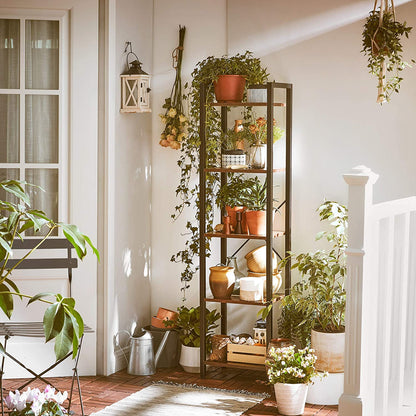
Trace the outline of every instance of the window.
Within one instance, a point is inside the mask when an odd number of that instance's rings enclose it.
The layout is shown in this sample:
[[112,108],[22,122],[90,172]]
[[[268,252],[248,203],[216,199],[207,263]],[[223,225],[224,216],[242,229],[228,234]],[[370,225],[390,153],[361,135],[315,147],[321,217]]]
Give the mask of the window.
[[55,220],[66,218],[65,205],[67,191],[66,174],[65,170],[67,150],[64,111],[67,107],[64,101],[63,38],[64,16],[48,16],[44,18],[25,16],[0,17],[0,180],[9,179],[20,179],[41,186],[46,192],[33,188],[29,189],[35,207],[44,211]]

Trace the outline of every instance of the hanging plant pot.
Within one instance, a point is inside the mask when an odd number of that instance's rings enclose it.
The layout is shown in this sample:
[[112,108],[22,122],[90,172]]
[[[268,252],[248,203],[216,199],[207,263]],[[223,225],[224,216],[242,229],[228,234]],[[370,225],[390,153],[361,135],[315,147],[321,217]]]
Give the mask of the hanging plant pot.
[[245,85],[246,81],[244,77],[239,75],[220,75],[217,81],[214,82],[214,90],[216,98],[218,102],[241,102],[243,98]]

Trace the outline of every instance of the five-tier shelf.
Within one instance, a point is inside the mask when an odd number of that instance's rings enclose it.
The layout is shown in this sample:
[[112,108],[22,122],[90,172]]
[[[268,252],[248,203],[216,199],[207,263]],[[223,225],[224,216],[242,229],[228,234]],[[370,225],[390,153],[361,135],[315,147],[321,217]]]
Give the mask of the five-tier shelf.
[[[273,238],[284,238],[284,253],[291,250],[291,150],[292,128],[292,101],[293,89],[292,84],[272,82],[262,85],[249,86],[251,88],[261,88],[267,90],[267,103],[256,103],[244,102],[238,103],[230,102],[212,103],[208,105],[221,107],[221,127],[224,133],[227,129],[227,115],[229,107],[248,107],[261,106],[266,107],[267,117],[267,162],[266,169],[232,169],[207,166],[206,149],[206,98],[207,90],[206,86],[202,86],[200,92],[200,211],[200,222],[199,226],[200,236],[200,322],[201,341],[200,346],[201,358],[200,371],[201,377],[205,377],[207,365],[214,366],[239,368],[257,370],[264,370],[264,365],[260,365],[210,361],[206,359],[206,335],[205,312],[207,303],[216,302],[221,304],[221,334],[227,334],[227,304],[265,306],[278,298],[272,296],[272,268]],[[211,233],[206,233],[206,172],[219,172],[221,179],[221,185],[225,184],[229,173],[262,174],[267,178],[267,194],[266,235],[229,234]],[[215,239],[219,238],[221,246],[221,263],[225,264],[227,257],[227,239],[234,239],[250,240],[254,239],[266,242],[266,298],[261,301],[241,301],[238,296],[233,296],[229,299],[215,299],[206,295],[207,278],[206,261],[206,252],[202,248],[206,246],[206,238]],[[273,169],[273,123],[275,107],[285,107],[285,167],[278,169]],[[283,204],[284,208],[284,230],[277,231],[273,229],[273,175],[276,171],[284,174],[285,191]],[[284,292],[281,297],[290,293],[291,279],[290,262],[288,262],[285,269],[284,280]],[[267,344],[270,340],[272,333],[272,312],[267,319]],[[283,91],[285,99],[281,102],[275,102],[275,89]]]

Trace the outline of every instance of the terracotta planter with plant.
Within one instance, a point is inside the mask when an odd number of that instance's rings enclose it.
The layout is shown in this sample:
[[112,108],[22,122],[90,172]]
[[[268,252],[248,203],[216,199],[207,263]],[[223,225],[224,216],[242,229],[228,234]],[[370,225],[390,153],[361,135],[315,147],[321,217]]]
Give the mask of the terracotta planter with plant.
[[218,102],[241,102],[243,99],[245,88],[246,81],[244,77],[240,75],[220,75],[214,83],[214,91],[216,98]]
[[[311,344],[318,358],[319,370],[334,372],[343,372],[343,340],[345,328],[344,319],[345,315],[346,297],[344,285],[344,281],[346,274],[346,258],[345,251],[347,244],[346,232],[347,226],[347,207],[332,201],[327,201],[318,208],[321,221],[329,221],[333,229],[318,233],[317,239],[324,238],[332,244],[331,249],[299,254],[300,255],[291,254],[280,263],[283,268],[290,258],[293,262],[292,269],[297,269],[301,275],[301,280],[292,287],[291,294],[283,299],[282,304],[286,312],[290,312],[288,318],[297,311],[303,319],[302,324],[304,328],[309,327],[315,331]],[[327,335],[327,339],[321,340],[321,335]]]
[[[200,306],[188,308],[183,306],[177,308],[178,314],[177,318],[173,321],[164,321],[166,326],[170,326],[175,325],[176,330],[178,330],[182,347],[181,352],[180,363],[186,372],[198,373],[200,368]],[[213,330],[218,326],[217,321],[221,316],[216,310],[210,311],[206,308],[206,328],[207,350],[209,353],[211,336],[214,334]]]

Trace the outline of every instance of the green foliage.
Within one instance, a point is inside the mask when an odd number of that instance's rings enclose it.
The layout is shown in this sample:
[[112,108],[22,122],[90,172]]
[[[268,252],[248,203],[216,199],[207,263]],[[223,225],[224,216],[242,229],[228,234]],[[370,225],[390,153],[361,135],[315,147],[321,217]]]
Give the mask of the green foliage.
[[[197,63],[192,75],[192,82],[188,97],[189,101],[189,124],[187,137],[183,138],[180,149],[181,153],[177,163],[180,169],[180,180],[176,190],[176,195],[180,202],[175,208],[175,212],[171,216],[175,221],[187,207],[194,211],[194,218],[186,223],[186,230],[184,234],[186,236],[185,247],[172,256],[170,260],[184,265],[184,269],[181,274],[181,280],[183,284],[182,290],[185,298],[185,291],[189,287],[189,283],[200,267],[195,264],[195,257],[199,255],[200,248],[199,233],[199,183],[192,180],[199,176],[199,161],[200,139],[199,131],[200,109],[200,89],[203,84],[207,86],[205,107],[206,111],[206,156],[207,166],[216,166],[217,156],[221,147],[221,129],[220,114],[216,107],[210,105],[214,100],[214,92],[213,83],[220,74],[227,74],[235,71],[244,76],[249,84],[264,83],[267,79],[267,71],[261,67],[260,60],[252,57],[252,52],[247,51],[243,54],[238,54],[232,57],[215,58],[211,56]],[[215,195],[219,185],[220,174],[209,172],[205,175],[206,181],[206,194],[207,232],[213,232],[213,209]],[[207,258],[211,254],[209,240],[204,248]]]
[[221,148],[223,151],[232,150],[236,150],[237,148],[237,142],[244,140],[245,136],[246,135],[242,132],[244,131],[235,132],[234,128],[232,128],[227,130],[227,132],[221,132],[220,141],[221,139]]
[[291,252],[281,263],[281,267],[285,266],[290,258],[294,262],[291,269],[296,269],[301,273],[302,279],[292,287],[291,295],[284,297],[283,306],[292,305],[300,312],[308,317],[311,321],[312,328],[324,332],[340,332],[344,331],[345,298],[344,279],[346,272],[346,260],[345,251],[347,244],[346,232],[347,226],[347,208],[333,201],[325,201],[318,209],[321,221],[330,221],[332,226],[331,231],[318,232],[317,239],[325,238],[333,245],[330,250],[319,250],[314,252],[295,255]]
[[251,178],[246,181],[246,186],[243,194],[242,195],[242,200],[247,209],[255,211],[262,211],[266,209],[267,201],[267,183],[266,179],[262,184],[256,175],[254,178]]
[[408,38],[412,28],[407,26],[406,22],[401,23],[396,21],[393,6],[384,12],[380,21],[380,9],[371,11],[366,21],[362,35],[362,51],[368,58],[368,64],[369,72],[378,77],[378,85],[379,91],[378,102],[389,101],[393,92],[399,93],[400,84],[403,79],[400,72],[411,65],[404,61],[402,55],[403,49],[400,38],[404,35]]
[[[35,186],[25,182],[13,180],[0,182],[0,189],[16,198],[19,202],[0,201],[0,307],[7,317],[11,318],[14,307],[13,296],[29,298],[28,305],[36,301],[40,301],[50,305],[45,311],[43,322],[46,343],[55,338],[55,353],[57,360],[65,356],[73,347],[73,357],[75,358],[80,339],[83,333],[84,327],[82,318],[75,308],[75,300],[71,298],[63,298],[61,294],[43,293],[32,296],[21,294],[17,286],[12,279],[12,272],[26,259],[58,228],[62,229],[64,235],[74,247],[81,261],[87,254],[87,245],[91,248],[99,260],[99,253],[88,237],[80,232],[77,226],[54,221],[47,217],[45,213],[30,207],[30,199],[24,187]],[[24,239],[23,231],[32,229],[35,234],[44,229],[48,230],[38,245],[26,253],[14,267],[8,267],[8,261],[12,253],[13,245],[15,238]],[[54,302],[44,299],[49,296],[56,297]]]
[[245,178],[242,174],[231,174],[227,183],[220,187],[216,197],[216,203],[221,209],[227,205],[233,208],[238,207],[244,206],[245,200],[244,195],[247,189],[250,185],[253,179],[249,178]]
[[[175,324],[177,329],[179,330],[179,336],[183,345],[191,347],[200,347],[200,306],[188,308],[183,306],[177,308],[179,315],[175,321],[168,320],[164,321],[165,326],[169,326]],[[216,322],[221,316],[216,310],[210,311],[206,308],[206,337],[208,345],[211,337],[214,333],[213,331],[218,325]]]
[[304,348],[310,345],[311,330],[312,322],[311,315],[306,314],[303,310],[298,310],[295,303],[289,303],[282,306],[281,315],[278,321],[278,330],[279,336],[290,339],[302,348]]

